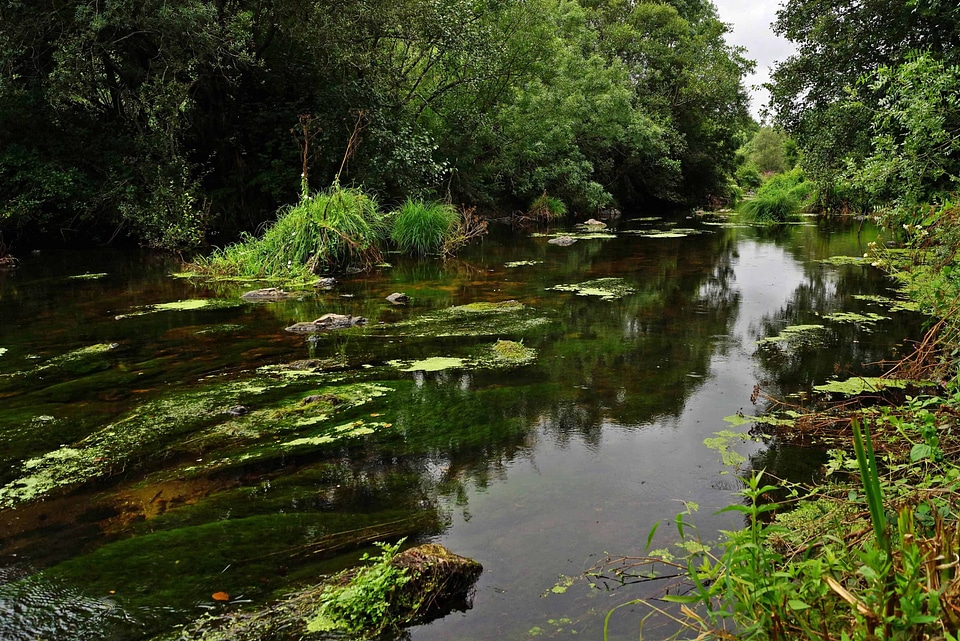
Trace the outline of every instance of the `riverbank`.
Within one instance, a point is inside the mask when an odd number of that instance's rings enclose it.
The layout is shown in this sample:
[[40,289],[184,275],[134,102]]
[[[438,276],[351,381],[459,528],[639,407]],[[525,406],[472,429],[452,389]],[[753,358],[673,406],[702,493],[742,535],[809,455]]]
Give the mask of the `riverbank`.
[[881,379],[862,378],[814,388],[823,392],[812,411],[801,404],[773,403],[771,413],[752,426],[751,435],[765,434],[774,442],[795,442],[830,448],[820,479],[815,485],[788,483],[753,468],[739,494],[740,502],[725,509],[744,514],[745,529],[728,533],[712,548],[698,538],[689,510],[677,517],[682,551],[653,551],[649,556],[598,569],[598,575],[628,579],[646,572],[683,571],[689,579],[689,590],[671,593],[645,605],[682,624],[681,634],[696,633],[698,638],[815,639],[954,639],[960,626],[960,571],[958,515],[960,511],[960,444],[957,421],[960,416],[960,382],[957,359],[960,334],[957,312],[960,289],[956,280],[959,208],[949,205],[930,215],[923,224],[905,226],[906,247],[892,250],[878,239],[863,257],[898,281],[905,301],[875,301],[910,306],[930,316],[929,329],[908,357],[890,364]]

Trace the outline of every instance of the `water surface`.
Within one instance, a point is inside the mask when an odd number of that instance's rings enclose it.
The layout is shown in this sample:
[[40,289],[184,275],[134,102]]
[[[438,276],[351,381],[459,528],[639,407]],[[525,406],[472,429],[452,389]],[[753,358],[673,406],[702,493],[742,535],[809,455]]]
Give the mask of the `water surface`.
[[[531,233],[502,228],[452,261],[389,259],[392,266],[343,278],[337,286],[281,302],[245,303],[242,284],[205,285],[172,277],[180,262],[146,253],[40,253],[0,280],[0,638],[146,639],[210,611],[252,606],[354,562],[373,540],[436,541],[485,565],[471,608],[408,631],[412,640],[566,638],[576,634],[600,639],[603,618],[617,603],[656,592],[656,584],[604,592],[578,582],[561,594],[550,592],[561,576],[576,576],[608,554],[641,555],[651,526],[695,505],[703,538],[742,525],[735,515],[714,513],[734,499],[738,479],[702,441],[729,426],[723,417],[763,411],[749,400],[756,384],[776,398],[806,391],[832,377],[876,372],[919,332],[916,318],[877,307],[857,295],[890,295],[888,280],[868,265],[833,266],[818,261],[836,255],[861,256],[878,234],[855,223],[825,222],[769,228],[626,219],[611,233],[563,248],[547,243],[554,229]],[[801,479],[815,474],[821,458],[774,443],[748,442],[738,450],[779,474]],[[310,338],[283,328],[331,312],[367,316],[365,326]],[[520,365],[490,361],[490,348],[501,338],[537,350],[534,361]],[[770,347],[756,343],[792,325],[823,325],[812,341]],[[613,618],[614,638],[636,638],[642,611],[624,608]],[[609,298],[554,287],[617,278]],[[507,312],[441,314],[451,306],[512,301]],[[823,316],[839,311],[882,314],[875,323],[833,322]],[[669,546],[678,534],[668,524],[657,531],[653,547]],[[412,298],[406,306],[392,306],[384,297],[399,290]],[[219,590],[230,594],[228,604],[211,599]]]

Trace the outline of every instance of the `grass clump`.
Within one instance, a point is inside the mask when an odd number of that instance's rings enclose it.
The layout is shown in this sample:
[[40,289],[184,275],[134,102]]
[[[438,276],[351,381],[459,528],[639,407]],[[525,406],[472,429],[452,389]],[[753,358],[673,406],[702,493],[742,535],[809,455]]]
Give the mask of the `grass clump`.
[[386,218],[373,198],[361,190],[335,185],[328,190],[304,199],[282,212],[275,223],[259,238],[247,236],[237,243],[218,250],[191,266],[198,272],[219,276],[272,277],[295,277],[356,263],[367,265],[380,262],[380,245],[386,234]]
[[743,211],[751,218],[758,221],[778,223],[787,222],[795,218],[807,204],[811,194],[811,185],[806,181],[801,169],[795,169],[790,172],[774,176],[765,182],[759,189],[755,197],[743,204]]
[[429,203],[419,200],[408,199],[401,207],[394,220],[391,235],[392,240],[401,251],[421,256],[441,251],[457,222],[459,215],[455,207],[448,203],[434,202]]
[[567,206],[557,197],[549,196],[545,191],[532,202],[525,218],[537,221],[547,222],[562,218],[567,214]]

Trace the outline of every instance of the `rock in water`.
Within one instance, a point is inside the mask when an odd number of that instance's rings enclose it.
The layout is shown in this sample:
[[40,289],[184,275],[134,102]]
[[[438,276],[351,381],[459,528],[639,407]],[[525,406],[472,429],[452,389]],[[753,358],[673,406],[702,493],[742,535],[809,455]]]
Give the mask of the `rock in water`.
[[347,315],[328,313],[313,321],[309,322],[302,322],[286,327],[286,331],[297,333],[315,333],[338,330],[360,325],[366,324],[368,320],[364,317],[356,317],[351,315]]
[[405,304],[409,302],[409,297],[403,293],[395,292],[390,295],[386,297],[386,300],[396,305],[400,305]]
[[272,288],[267,288],[255,290],[244,293],[241,297],[246,300],[273,301],[285,300],[296,295],[277,288],[271,287]]
[[569,236],[561,236],[549,240],[548,243],[564,247],[569,246],[575,243],[578,240]]

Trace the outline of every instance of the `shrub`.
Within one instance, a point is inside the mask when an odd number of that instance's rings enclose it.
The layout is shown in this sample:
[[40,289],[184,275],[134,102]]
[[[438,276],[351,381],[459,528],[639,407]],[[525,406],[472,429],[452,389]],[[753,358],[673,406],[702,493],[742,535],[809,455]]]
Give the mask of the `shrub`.
[[429,203],[408,199],[401,207],[394,220],[391,238],[401,251],[418,255],[439,252],[444,246],[447,239],[456,225],[459,215],[455,207],[449,204],[437,202]]
[[813,188],[805,179],[801,170],[796,169],[788,173],[775,175],[764,183],[758,191],[755,198],[744,203],[743,210],[746,214],[756,220],[772,222],[786,222],[795,216],[808,202]]
[[347,189],[334,185],[330,190],[303,199],[280,214],[279,219],[258,239],[248,235],[240,242],[217,251],[193,265],[199,271],[221,275],[264,277],[280,276],[291,277],[314,273],[323,269],[340,267],[353,262],[367,264],[380,260],[379,244],[385,236],[386,227],[385,218],[374,199],[359,189]]
[[757,167],[751,163],[747,163],[740,166],[735,173],[735,179],[737,184],[742,188],[746,190],[756,190],[762,185],[762,177]]
[[567,209],[565,205],[560,199],[548,195],[545,191],[533,201],[525,217],[535,220],[547,222],[564,217],[567,213]]

